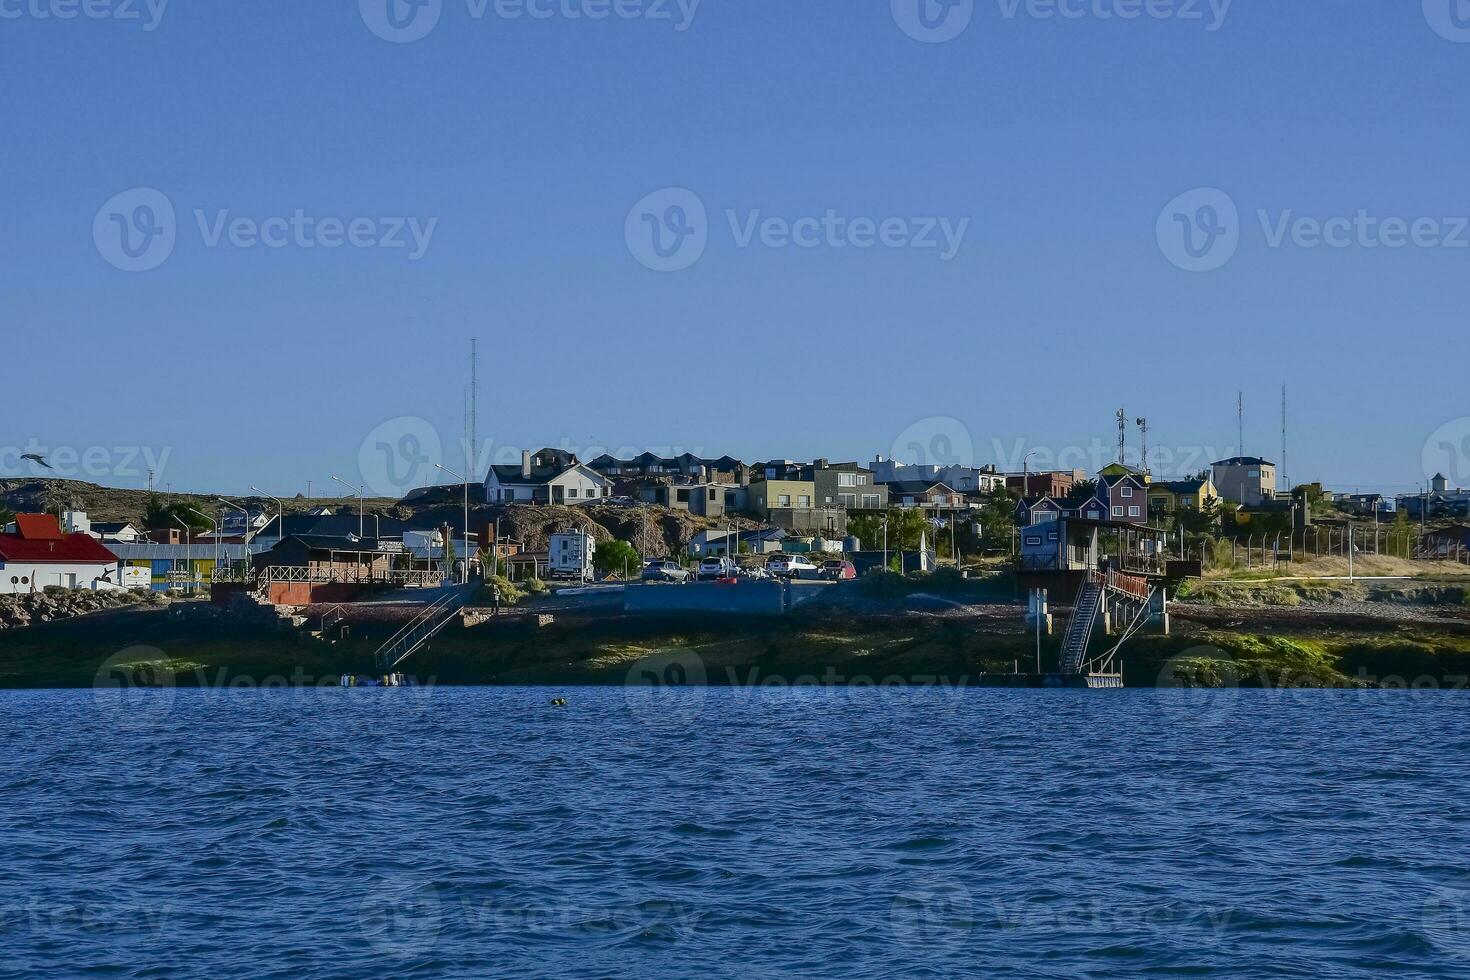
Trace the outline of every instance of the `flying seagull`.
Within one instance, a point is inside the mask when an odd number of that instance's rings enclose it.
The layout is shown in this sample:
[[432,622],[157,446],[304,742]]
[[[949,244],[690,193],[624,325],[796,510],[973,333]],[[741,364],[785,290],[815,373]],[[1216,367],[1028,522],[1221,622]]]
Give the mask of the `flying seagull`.
[[28,460],[49,469],[54,468],[41,455],[35,454],[25,454],[20,457],[21,460]]

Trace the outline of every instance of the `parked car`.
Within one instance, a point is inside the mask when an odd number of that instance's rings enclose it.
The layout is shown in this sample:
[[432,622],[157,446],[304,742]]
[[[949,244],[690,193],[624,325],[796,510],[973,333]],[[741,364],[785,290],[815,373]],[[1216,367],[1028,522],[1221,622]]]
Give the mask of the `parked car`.
[[709,556],[702,560],[697,571],[698,580],[722,579],[735,578],[737,571],[736,563],[729,557]]
[[856,569],[852,562],[844,560],[830,560],[823,563],[819,573],[820,578],[825,580],[838,581],[854,579],[857,577]]
[[764,567],[758,566],[749,566],[747,567],[740,567],[737,572],[739,577],[754,580],[769,580],[772,576]]
[[818,572],[818,567],[802,555],[792,554],[780,554],[771,556],[767,563],[766,569],[769,573],[777,577],[794,578],[815,578]]
[[647,582],[665,582],[684,583],[689,579],[689,572],[675,561],[655,559],[647,563],[641,574],[641,580]]

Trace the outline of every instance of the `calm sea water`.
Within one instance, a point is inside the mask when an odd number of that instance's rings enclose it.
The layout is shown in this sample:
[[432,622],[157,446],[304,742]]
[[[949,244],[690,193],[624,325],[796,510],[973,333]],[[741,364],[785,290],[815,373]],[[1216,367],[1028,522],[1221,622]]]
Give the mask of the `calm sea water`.
[[0,693],[0,841],[0,976],[517,977],[975,976],[1456,977],[1470,976],[1470,697],[1446,693],[844,690],[421,690]]

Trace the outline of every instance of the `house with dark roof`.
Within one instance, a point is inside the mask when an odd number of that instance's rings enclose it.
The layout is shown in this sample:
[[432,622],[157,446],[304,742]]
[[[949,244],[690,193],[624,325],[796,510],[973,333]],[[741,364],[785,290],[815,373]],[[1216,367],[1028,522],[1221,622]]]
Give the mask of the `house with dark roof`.
[[118,558],[95,538],[85,533],[65,533],[54,515],[46,514],[19,514],[0,536],[0,594],[22,594],[38,592],[48,587],[60,587],[70,589],[95,589],[118,585]]
[[908,508],[917,507],[934,510],[950,510],[970,507],[970,500],[942,482],[900,480],[886,483],[892,506]]
[[1154,516],[1171,514],[1181,510],[1203,511],[1220,498],[1211,479],[1192,479],[1190,480],[1156,482],[1148,484],[1149,515]]
[[716,458],[700,457],[688,452],[672,457],[663,457],[648,451],[628,459],[621,459],[608,454],[598,456],[586,465],[616,482],[653,477],[683,477],[693,481],[741,486],[748,484],[751,468],[741,461],[727,455]]
[[[1099,475],[1095,499],[1103,512],[1102,520],[1119,523],[1146,524],[1148,519],[1148,484],[1142,476],[1129,472],[1114,475]],[[1085,519],[1095,519],[1090,516],[1088,503],[1084,503],[1081,509]]]
[[493,504],[549,504],[575,506],[598,502],[611,496],[612,479],[579,461],[576,455],[560,450],[544,449],[537,453],[523,452],[520,466],[492,465],[485,481],[486,500]]
[[1221,498],[1251,507],[1276,498],[1277,477],[1275,464],[1258,457],[1248,456],[1239,456],[1212,463],[1212,480]]

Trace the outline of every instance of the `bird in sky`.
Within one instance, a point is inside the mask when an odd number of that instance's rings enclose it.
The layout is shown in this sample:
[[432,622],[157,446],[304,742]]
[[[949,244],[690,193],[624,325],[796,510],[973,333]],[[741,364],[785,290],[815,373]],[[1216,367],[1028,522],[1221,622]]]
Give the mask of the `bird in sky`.
[[40,466],[50,469],[54,468],[39,454],[23,454],[19,459],[32,461]]

